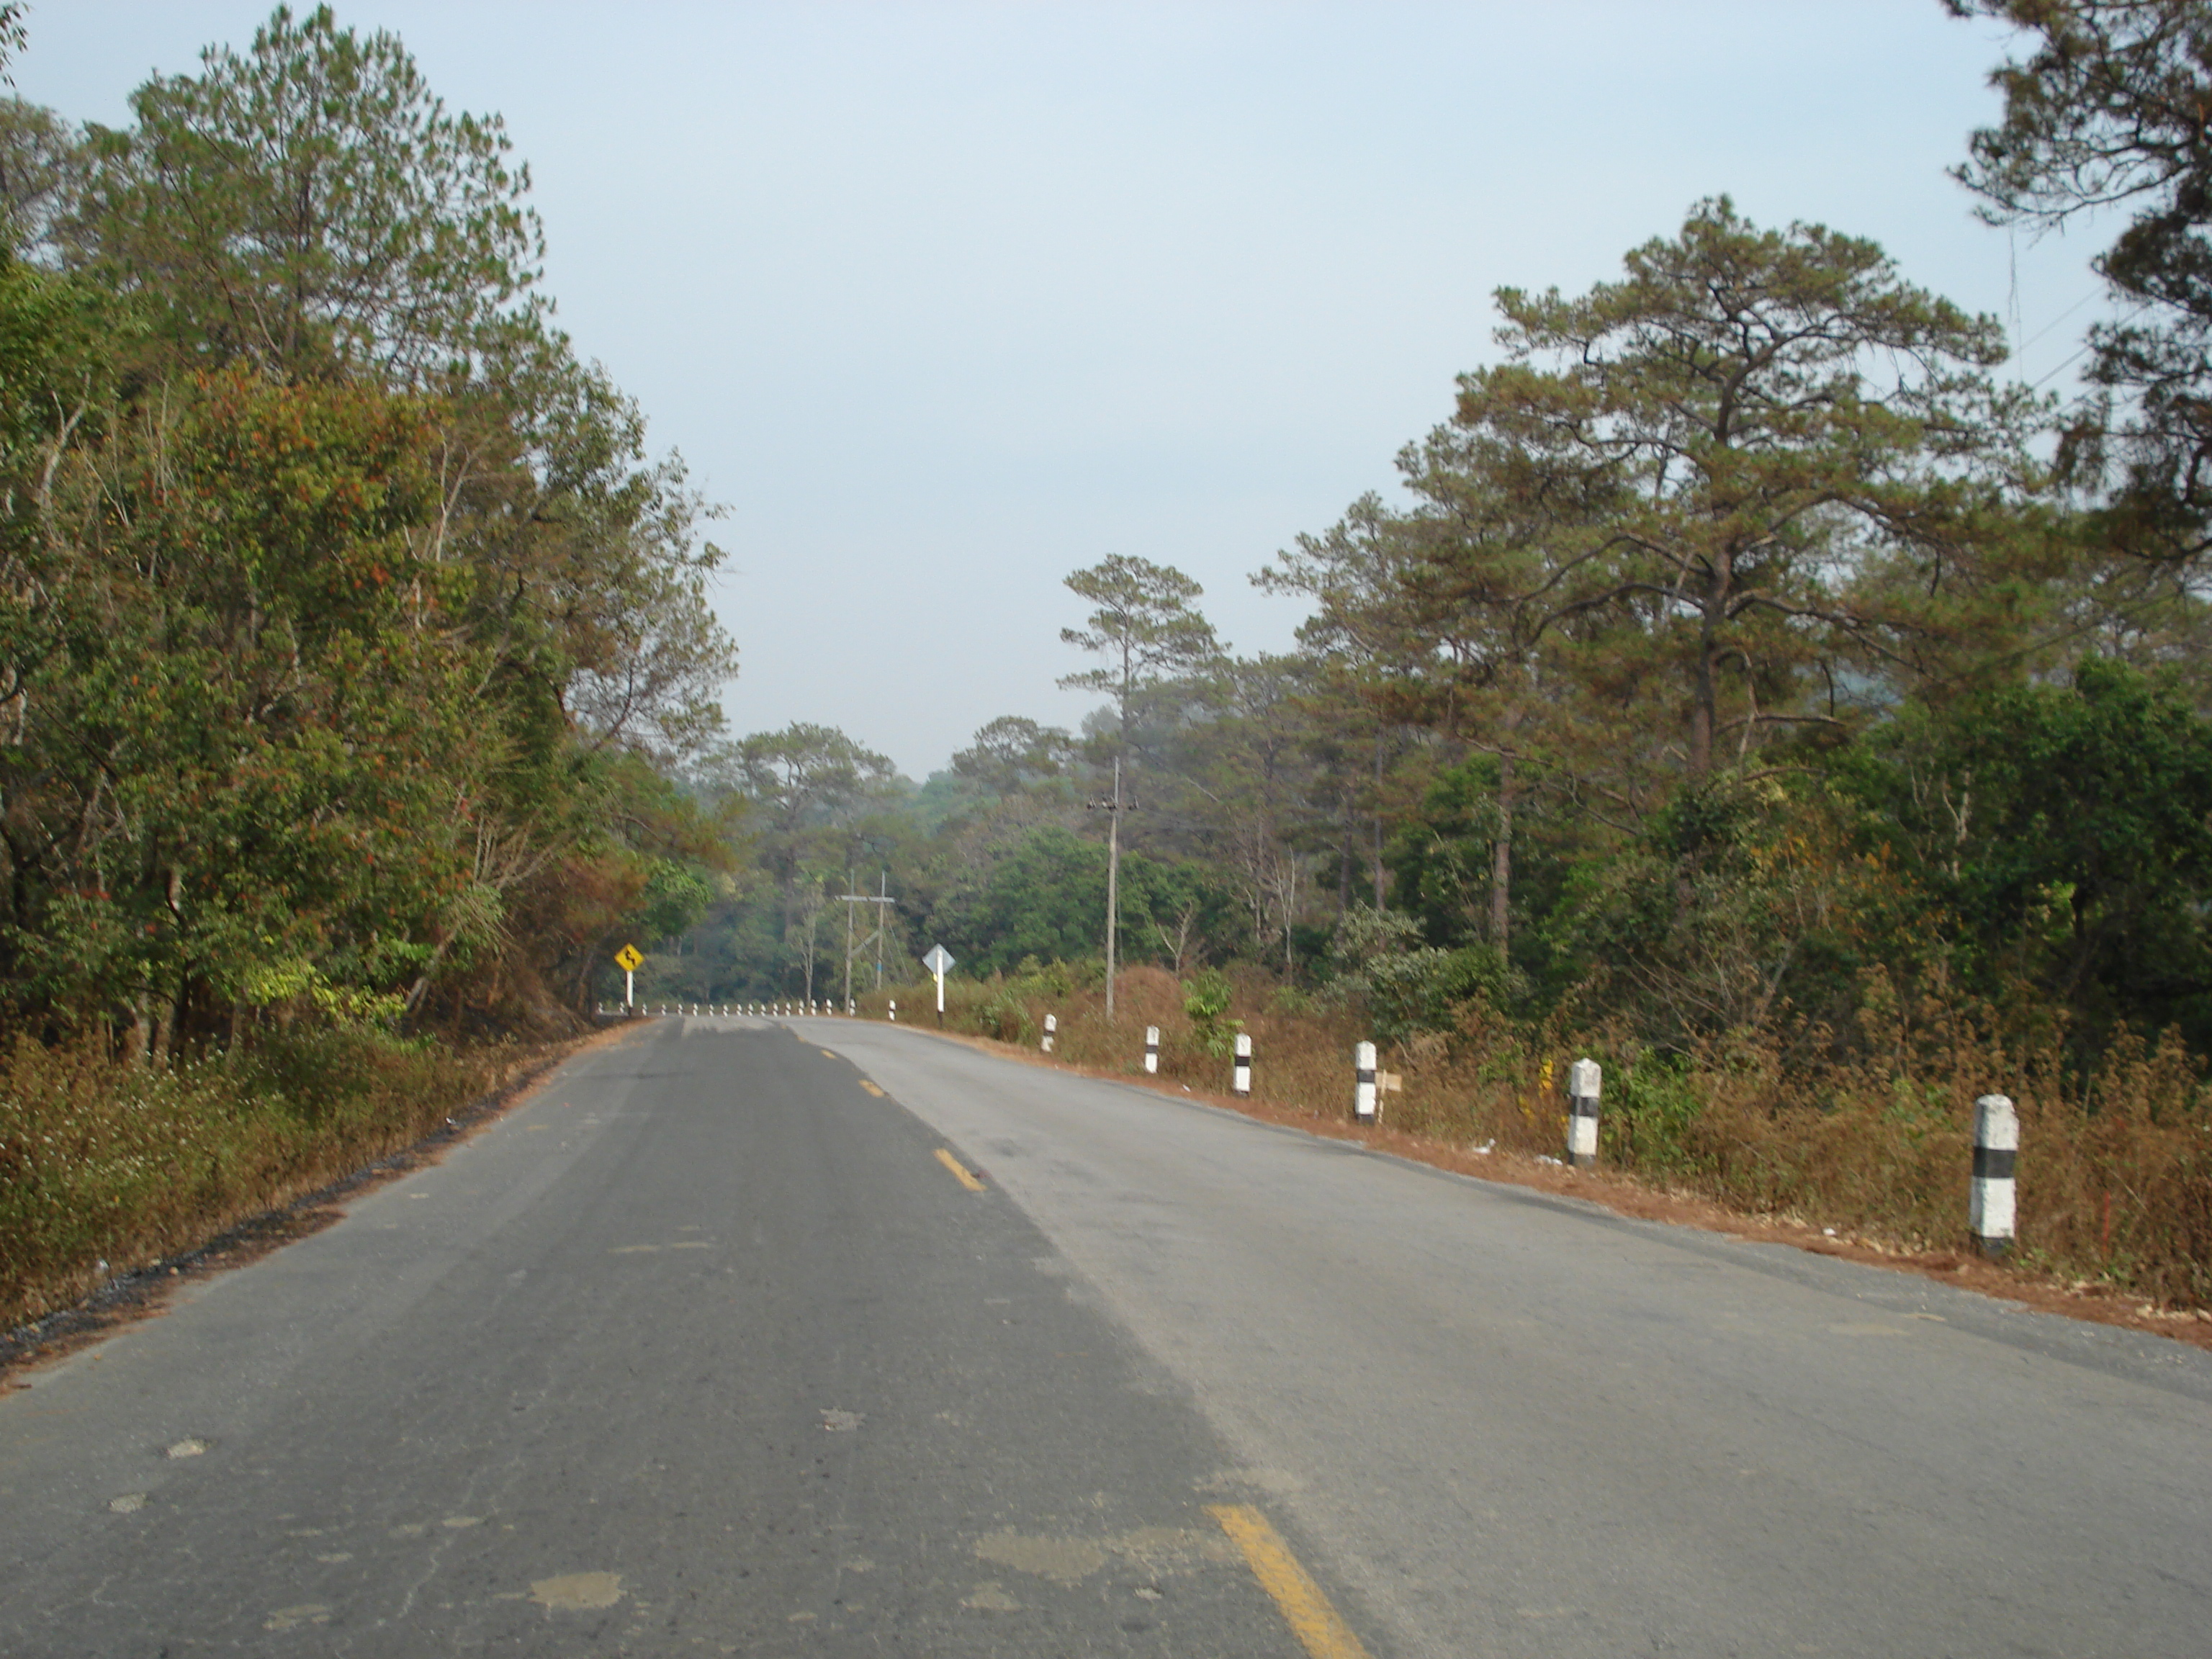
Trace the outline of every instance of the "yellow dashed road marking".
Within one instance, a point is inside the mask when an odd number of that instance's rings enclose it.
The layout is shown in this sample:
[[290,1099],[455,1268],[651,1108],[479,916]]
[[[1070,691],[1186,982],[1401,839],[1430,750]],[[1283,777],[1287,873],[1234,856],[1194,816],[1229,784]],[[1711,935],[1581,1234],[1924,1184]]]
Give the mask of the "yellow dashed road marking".
[[824,1058],[835,1060],[838,1056],[832,1051],[824,1049],[819,1051]]
[[934,1156],[969,1191],[980,1193],[986,1190],[984,1183],[962,1164],[948,1149],[939,1148]]
[[1209,1505],[1206,1510],[1242,1551],[1261,1586],[1272,1598],[1311,1659],[1368,1659],[1363,1646],[1269,1522],[1257,1510],[1247,1505]]
[[860,1081],[860,1086],[871,1095],[879,1098],[886,1097],[885,1091],[871,1080],[863,1078]]

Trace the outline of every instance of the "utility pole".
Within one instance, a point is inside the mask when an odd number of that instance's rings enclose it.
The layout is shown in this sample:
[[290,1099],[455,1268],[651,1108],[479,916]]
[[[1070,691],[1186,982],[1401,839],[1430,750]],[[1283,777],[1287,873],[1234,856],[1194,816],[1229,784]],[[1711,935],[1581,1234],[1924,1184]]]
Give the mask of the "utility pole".
[[[878,925],[875,931],[876,954],[875,974],[875,988],[882,989],[884,978],[884,954],[888,918],[887,909],[878,908]],[[877,902],[880,907],[893,904],[887,896],[887,870],[879,870],[879,896]]]
[[[848,906],[848,937],[844,966],[844,1002],[848,1010],[852,1006],[852,969],[856,952],[854,939],[854,905],[866,903],[886,908],[897,902],[887,896],[887,870],[879,873],[879,896],[849,893],[839,896]],[[880,989],[883,979],[883,942],[888,910],[879,908],[874,932],[858,944],[862,950],[872,942],[876,947],[876,987]]]
[[1105,1014],[1110,1026],[1115,1018],[1118,910],[1119,823],[1122,813],[1135,805],[1123,802],[1121,789],[1121,761],[1117,756],[1113,766],[1113,793],[1109,800],[1087,803],[1087,810],[1104,810],[1109,811],[1109,860],[1105,939],[1106,969],[1105,989]]

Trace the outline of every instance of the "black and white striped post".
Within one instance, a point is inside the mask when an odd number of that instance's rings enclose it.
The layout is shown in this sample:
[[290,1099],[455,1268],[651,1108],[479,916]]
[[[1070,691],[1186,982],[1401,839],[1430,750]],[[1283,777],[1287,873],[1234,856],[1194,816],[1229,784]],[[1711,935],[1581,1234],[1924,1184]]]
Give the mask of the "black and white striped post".
[[896,1001],[893,1000],[889,1002],[887,1017],[890,1022],[896,1023]]
[[1149,1025],[1146,1030],[1146,1047],[1144,1069],[1147,1074],[1156,1074],[1158,1067],[1159,1028]]
[[1597,1062],[1586,1057],[1574,1061],[1570,1073],[1571,1111],[1566,1149],[1568,1164],[1577,1167],[1595,1166],[1598,1154],[1598,1126],[1602,1070]]
[[1355,1046],[1355,1115],[1363,1123],[1374,1123],[1376,1112],[1376,1048],[1372,1042],[1361,1042]]
[[1044,1018],[1041,1046],[1041,1051],[1048,1054],[1054,1051],[1056,1034],[1056,1015],[1047,1014]]
[[1987,1257],[2003,1256],[2015,1237],[2015,1166],[2020,1139],[2018,1121],[2013,1102],[2007,1096],[1995,1094],[1980,1097],[1976,1103],[1970,1200],[1969,1228],[1979,1251]]
[[1240,1033],[1235,1037],[1234,1056],[1232,1073],[1232,1092],[1238,1097],[1249,1097],[1251,1091],[1252,1039],[1249,1034]]

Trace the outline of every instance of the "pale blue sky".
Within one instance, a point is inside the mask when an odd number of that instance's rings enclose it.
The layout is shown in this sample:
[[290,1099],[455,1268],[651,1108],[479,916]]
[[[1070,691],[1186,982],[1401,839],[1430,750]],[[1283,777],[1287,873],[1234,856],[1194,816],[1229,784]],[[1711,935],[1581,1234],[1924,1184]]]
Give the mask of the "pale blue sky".
[[[1300,613],[1245,579],[1299,531],[1324,529],[1360,491],[1389,486],[1395,450],[1449,414],[1455,373],[1487,361],[1495,286],[1580,288],[1613,275],[1626,247],[1677,228],[1693,199],[1726,191],[1758,222],[1816,221],[1883,242],[1910,279],[2019,324],[2021,375],[2069,383],[2098,237],[2019,245],[1978,223],[1945,171],[1996,104],[1984,81],[2002,49],[1993,26],[1950,21],[1936,0],[1558,0],[1553,4],[528,3],[352,0],[341,21],[398,32],[449,105],[502,112],[533,174],[550,245],[548,286],[581,351],[603,360],[731,514],[715,531],[733,563],[716,597],[745,661],[725,702],[738,732],[805,719],[840,725],[921,778],[1002,713],[1074,725],[1084,705],[1052,682],[1079,665],[1057,630],[1082,618],[1060,578],[1111,551],[1177,564],[1206,584],[1207,613],[1240,649],[1285,648]],[[176,0],[39,0],[18,90],[75,118],[119,123],[146,74],[190,70],[206,41],[247,42],[266,5]]]

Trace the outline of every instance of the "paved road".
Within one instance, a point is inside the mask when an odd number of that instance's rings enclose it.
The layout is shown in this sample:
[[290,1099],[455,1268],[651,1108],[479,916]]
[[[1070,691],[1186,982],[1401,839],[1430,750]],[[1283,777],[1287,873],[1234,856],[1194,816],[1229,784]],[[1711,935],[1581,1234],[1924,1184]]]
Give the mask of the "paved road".
[[[1301,1654],[1312,1643],[1387,1656],[2203,1654],[2212,1641],[2212,1363],[2192,1349],[2005,1308],[1911,1279],[1605,1215],[1517,1190],[1454,1179],[1157,1095],[993,1059],[921,1033],[840,1021],[671,1021],[572,1064],[538,1097],[437,1166],[362,1200],[344,1224],[216,1282],[0,1406],[0,1654]],[[1273,1528],[1322,1601],[1266,1590],[1222,1518]]]

